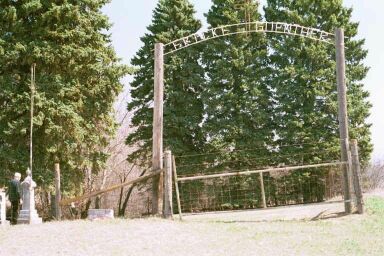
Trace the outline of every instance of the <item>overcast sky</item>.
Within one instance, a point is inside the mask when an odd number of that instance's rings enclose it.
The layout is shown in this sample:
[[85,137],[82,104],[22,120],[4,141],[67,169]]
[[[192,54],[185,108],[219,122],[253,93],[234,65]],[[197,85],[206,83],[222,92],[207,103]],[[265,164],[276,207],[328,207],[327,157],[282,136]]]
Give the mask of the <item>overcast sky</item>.
[[[384,17],[383,13],[384,7],[384,0],[344,0],[345,6],[353,6],[354,10],[353,15],[353,21],[360,21],[359,36],[366,39],[365,47],[369,50],[369,54],[365,62],[371,69],[365,81],[365,88],[371,93],[370,101],[373,105],[370,117],[368,121],[372,124],[372,140],[374,144],[374,152],[372,156],[374,160],[384,159],[384,118],[383,114],[384,108],[384,74],[384,53],[383,49],[384,43]],[[124,63],[129,63],[134,54],[141,46],[140,38],[146,31],[146,27],[150,24],[153,10],[157,4],[157,0],[141,0],[137,1],[129,0],[112,0],[112,2],[104,8],[104,12],[109,16],[114,25],[111,31],[113,43],[118,55],[122,58]],[[197,11],[197,17],[204,22],[204,14],[210,7],[212,1],[206,0],[189,0],[194,4]],[[124,81],[129,87],[129,77]],[[266,0],[261,0],[262,5]]]

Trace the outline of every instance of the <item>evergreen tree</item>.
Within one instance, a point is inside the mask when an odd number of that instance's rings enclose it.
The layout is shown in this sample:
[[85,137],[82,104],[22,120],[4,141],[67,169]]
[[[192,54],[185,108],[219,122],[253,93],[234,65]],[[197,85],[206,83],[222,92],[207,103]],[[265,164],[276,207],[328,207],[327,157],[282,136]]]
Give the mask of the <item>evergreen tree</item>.
[[[305,145],[299,148],[287,148],[281,150],[288,153],[303,152],[308,154],[300,157],[302,161],[328,161],[338,156],[339,140],[337,109],[337,97],[335,53],[335,46],[298,37],[272,34],[269,39],[271,54],[271,66],[274,70],[269,79],[274,92],[275,108],[275,119],[279,141],[285,144],[300,144],[320,142],[316,145]],[[367,55],[367,51],[363,49],[364,41],[355,38],[358,31],[358,23],[351,21],[352,9],[342,7],[342,0],[302,0],[298,1],[288,0],[268,0],[265,9],[266,20],[298,24],[319,29],[333,33],[337,27],[344,28],[346,39],[345,43],[346,49],[348,102],[350,137],[358,139],[363,162],[368,162],[372,148],[370,138],[369,125],[366,121],[371,106],[368,102],[368,95],[361,81],[365,78],[369,68],[364,66],[363,61]]]
[[28,165],[30,81],[30,66],[36,62],[36,89],[34,127],[34,178],[41,184],[48,186],[53,178],[53,163],[57,161],[61,162],[64,189],[78,189],[85,170],[90,169],[96,171],[101,168],[106,158],[103,149],[114,130],[114,121],[111,113],[114,100],[122,86],[119,80],[127,73],[127,67],[120,65],[111,44],[110,37],[107,31],[110,27],[107,17],[101,13],[101,8],[109,1],[101,0],[78,1],[74,0],[60,1],[48,1],[34,0],[16,1],[0,0],[0,7],[0,144],[0,166],[8,172],[25,170]]
[[[127,144],[132,146],[139,145],[138,150],[130,155],[129,159],[146,158],[151,153],[152,145],[152,134],[153,108],[152,104],[154,83],[153,79],[154,71],[154,44],[158,42],[165,44],[198,31],[201,27],[201,23],[193,17],[195,10],[188,0],[160,0],[153,14],[152,23],[147,27],[148,31],[141,39],[144,45],[138,51],[132,60],[132,64],[137,68],[131,86],[132,101],[128,105],[128,110],[135,111],[131,125],[137,129],[127,137]],[[165,56],[164,125],[164,147],[171,149],[173,153],[177,155],[187,152],[196,152],[204,142],[200,127],[203,117],[203,107],[201,97],[201,90],[203,83],[203,70],[199,63],[200,48],[193,46]]]
[[[202,65],[204,66],[206,79],[202,95],[204,106],[204,120],[202,127],[206,141],[202,154],[193,157],[198,164],[192,167],[182,166],[192,161],[186,158],[181,159],[182,163],[178,168],[178,173],[192,173],[201,172],[205,174],[229,170],[252,169],[266,165],[271,158],[269,148],[274,136],[271,115],[272,111],[271,94],[265,78],[269,73],[267,58],[267,46],[265,35],[258,33],[244,33],[210,40],[203,44]],[[190,201],[199,198],[197,202],[193,201],[193,205],[198,209],[205,210],[231,209],[255,207],[261,202],[260,193],[256,193],[255,184],[259,184],[259,176],[254,175],[246,177],[231,177],[218,180],[206,181],[196,181],[183,185],[182,201]],[[243,23],[261,20],[261,16],[258,12],[258,1],[212,0],[212,6],[206,15],[210,28],[215,28],[226,25]],[[204,202],[204,198],[209,198],[210,204]],[[192,194],[193,198],[187,197]]]
[[[267,45],[264,34],[259,33],[250,33],[223,37],[219,39],[209,41],[205,47],[202,61],[205,66],[207,80],[203,94],[206,118],[203,127],[206,136],[210,141],[211,150],[234,151],[228,156],[222,156],[226,161],[231,162],[229,166],[238,168],[252,166],[262,165],[266,162],[256,158],[269,155],[268,146],[273,140],[273,129],[271,121],[272,105],[270,101],[271,97],[269,88],[265,78],[269,72],[267,62]],[[261,16],[258,11],[258,1],[250,1],[246,3],[242,1],[235,1],[213,0],[213,5],[206,15],[208,23],[211,27],[261,20]],[[222,168],[229,165],[225,164],[219,168]],[[243,151],[245,149],[252,149]]]

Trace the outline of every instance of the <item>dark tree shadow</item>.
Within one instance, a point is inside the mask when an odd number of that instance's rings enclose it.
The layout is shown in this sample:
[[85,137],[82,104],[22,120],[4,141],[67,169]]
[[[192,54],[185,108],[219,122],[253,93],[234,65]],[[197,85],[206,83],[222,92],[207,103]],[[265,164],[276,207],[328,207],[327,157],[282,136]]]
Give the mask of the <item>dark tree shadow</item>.
[[325,214],[328,211],[326,210],[317,215],[311,219],[311,221],[315,221],[322,220],[338,218],[343,217],[349,215],[345,212],[336,212]]

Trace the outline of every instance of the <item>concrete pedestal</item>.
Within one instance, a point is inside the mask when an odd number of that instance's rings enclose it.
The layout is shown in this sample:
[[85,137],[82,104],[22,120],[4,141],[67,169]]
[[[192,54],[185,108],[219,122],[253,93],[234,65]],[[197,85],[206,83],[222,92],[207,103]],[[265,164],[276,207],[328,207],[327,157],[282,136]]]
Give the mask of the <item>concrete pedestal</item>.
[[7,220],[2,221],[1,219],[0,224],[0,226],[9,226],[10,224],[11,223]]
[[6,200],[5,191],[4,193],[1,189],[0,191],[0,226],[5,225],[9,225],[9,221],[6,220]]
[[17,221],[18,224],[41,224],[42,222],[42,218],[39,217],[36,210],[35,209],[33,210],[21,210],[19,214],[19,217]]
[[38,224],[42,223],[42,219],[39,217],[35,208],[34,188],[36,187],[36,183],[32,180],[30,173],[21,184],[22,189],[22,193],[23,203],[22,208],[19,214],[19,217],[17,221],[18,224]]

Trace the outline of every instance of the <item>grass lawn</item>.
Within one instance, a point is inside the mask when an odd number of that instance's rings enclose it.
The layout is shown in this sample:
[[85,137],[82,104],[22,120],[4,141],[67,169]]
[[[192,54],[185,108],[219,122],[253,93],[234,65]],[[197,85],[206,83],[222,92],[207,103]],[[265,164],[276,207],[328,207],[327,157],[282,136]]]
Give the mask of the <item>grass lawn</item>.
[[53,222],[33,226],[23,225],[0,228],[0,255],[132,255],[194,255],[198,256],[207,255],[337,255],[384,255],[384,198],[371,196],[367,198],[365,204],[367,212],[363,215],[353,215],[323,220],[256,221],[248,218],[244,221],[222,221],[211,218],[204,221],[195,220],[177,221],[169,221],[155,218],[130,220],[122,219],[92,222],[86,221],[73,221]]

